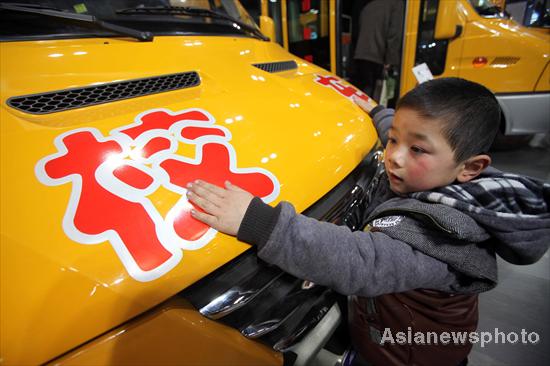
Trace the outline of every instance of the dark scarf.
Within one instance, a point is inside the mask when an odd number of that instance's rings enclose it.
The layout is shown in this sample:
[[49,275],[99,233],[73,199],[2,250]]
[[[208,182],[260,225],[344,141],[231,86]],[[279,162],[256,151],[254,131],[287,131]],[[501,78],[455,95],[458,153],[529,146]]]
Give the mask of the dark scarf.
[[488,168],[477,178],[469,182],[446,186],[429,191],[410,193],[409,197],[425,202],[437,203],[452,207],[470,216],[482,227],[501,243],[495,250],[503,259],[515,264],[530,264],[539,260],[546,251],[550,243],[550,184],[546,184],[534,179],[514,174],[504,173],[492,168]]

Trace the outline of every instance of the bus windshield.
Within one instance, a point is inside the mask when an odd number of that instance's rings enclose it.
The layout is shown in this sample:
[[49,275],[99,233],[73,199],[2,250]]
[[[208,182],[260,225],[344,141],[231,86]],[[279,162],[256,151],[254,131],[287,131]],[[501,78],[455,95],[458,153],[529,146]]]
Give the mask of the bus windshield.
[[151,40],[153,36],[162,35],[233,35],[254,37],[266,40],[254,21],[237,0],[84,0],[20,0],[10,1],[0,0],[0,40],[6,41],[21,40],[34,40],[97,37],[113,37],[128,36],[143,40]]
[[491,0],[469,0],[471,5],[472,5],[478,14],[484,17],[489,18],[509,18],[508,14],[499,7],[494,4]]
[[523,24],[529,27],[550,28],[550,1],[546,0],[531,0],[527,2]]

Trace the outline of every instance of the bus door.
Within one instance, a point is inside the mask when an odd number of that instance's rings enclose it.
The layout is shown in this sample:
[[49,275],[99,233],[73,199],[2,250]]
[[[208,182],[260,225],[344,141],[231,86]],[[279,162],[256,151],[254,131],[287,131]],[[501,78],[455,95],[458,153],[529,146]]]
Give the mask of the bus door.
[[[261,0],[262,14],[271,18],[274,22],[276,38],[275,40],[291,53],[334,73],[341,74],[342,64],[340,58],[340,38],[349,39],[346,29],[340,30],[340,22],[337,22],[341,0]],[[336,34],[343,35],[336,40]]]
[[329,0],[287,0],[286,3],[288,35],[288,51],[327,70],[331,70],[330,40],[329,33],[330,26],[329,21]]
[[[451,25],[452,29],[446,29],[446,33],[444,38],[438,35],[436,40],[436,23],[439,12],[440,0],[423,0],[419,1],[406,1],[406,10],[404,44],[402,58],[400,97],[411,89],[418,83],[412,71],[413,67],[422,63],[426,63],[434,77],[444,76],[449,77],[458,75],[458,65],[462,48],[462,42],[460,37],[455,36],[461,32],[460,26]],[[444,6],[448,3],[454,4],[457,2],[445,0],[440,4]],[[442,21],[437,24],[440,27],[437,31],[441,32]]]

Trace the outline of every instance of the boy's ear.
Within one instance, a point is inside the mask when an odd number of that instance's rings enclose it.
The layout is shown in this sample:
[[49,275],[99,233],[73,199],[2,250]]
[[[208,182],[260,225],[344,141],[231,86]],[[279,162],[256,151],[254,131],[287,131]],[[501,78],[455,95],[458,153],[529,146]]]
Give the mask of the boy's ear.
[[469,181],[475,178],[486,168],[491,164],[491,157],[485,154],[481,154],[472,157],[463,162],[463,166],[457,175],[457,179],[460,183],[464,183]]

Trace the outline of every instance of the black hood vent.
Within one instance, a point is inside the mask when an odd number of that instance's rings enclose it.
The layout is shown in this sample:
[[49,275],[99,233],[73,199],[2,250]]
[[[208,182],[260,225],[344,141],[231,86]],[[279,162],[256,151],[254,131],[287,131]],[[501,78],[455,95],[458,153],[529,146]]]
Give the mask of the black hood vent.
[[270,73],[274,73],[291,70],[296,69],[297,69],[298,65],[295,61],[283,61],[279,62],[259,63],[252,65],[262,70]]
[[82,87],[37,94],[14,97],[7,100],[7,104],[12,107],[27,113],[38,114],[45,114],[79,108],[147,95],[180,89],[188,88],[200,85],[200,78],[197,72],[187,72],[119,82],[108,83],[96,86]]

